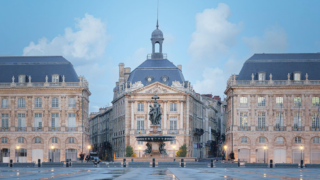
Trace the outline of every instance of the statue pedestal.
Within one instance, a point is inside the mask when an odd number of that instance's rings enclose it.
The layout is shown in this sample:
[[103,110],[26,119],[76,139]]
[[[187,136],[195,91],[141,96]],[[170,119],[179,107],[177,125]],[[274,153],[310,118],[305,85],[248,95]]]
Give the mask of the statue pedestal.
[[160,125],[150,125],[150,135],[157,135],[162,134],[162,129],[161,131]]
[[152,149],[152,150],[150,154],[145,154],[144,157],[154,158],[161,157],[168,157],[168,155],[166,155],[160,154],[159,149],[160,144],[164,143],[162,142],[149,142],[150,145],[151,143]]

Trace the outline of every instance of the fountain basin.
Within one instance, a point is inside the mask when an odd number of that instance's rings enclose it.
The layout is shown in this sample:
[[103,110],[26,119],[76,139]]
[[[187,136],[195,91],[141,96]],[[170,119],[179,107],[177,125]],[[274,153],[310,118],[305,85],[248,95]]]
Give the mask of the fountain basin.
[[173,141],[175,140],[175,136],[170,136],[156,135],[153,135],[149,136],[138,136],[136,137],[137,141],[152,142],[160,142],[169,141]]

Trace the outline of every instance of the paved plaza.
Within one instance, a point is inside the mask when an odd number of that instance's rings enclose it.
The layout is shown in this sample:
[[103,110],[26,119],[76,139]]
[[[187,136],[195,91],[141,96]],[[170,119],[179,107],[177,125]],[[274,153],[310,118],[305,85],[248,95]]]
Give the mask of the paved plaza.
[[43,180],[52,179],[61,179],[76,180],[80,179],[87,180],[109,180],[113,179],[117,180],[132,179],[142,180],[149,179],[182,180],[193,180],[197,179],[204,180],[214,179],[229,180],[252,179],[268,179],[272,180],[281,179],[297,180],[320,179],[319,169],[276,169],[244,168],[231,168],[227,169],[223,168],[199,168],[195,169],[185,168],[115,168],[18,168],[0,168],[0,179],[16,179],[23,180],[30,179],[28,180],[37,179]]

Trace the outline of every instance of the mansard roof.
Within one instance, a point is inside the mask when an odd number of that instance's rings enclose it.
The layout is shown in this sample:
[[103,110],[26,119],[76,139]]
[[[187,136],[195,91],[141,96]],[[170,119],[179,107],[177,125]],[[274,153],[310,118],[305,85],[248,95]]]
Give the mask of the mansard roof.
[[[171,62],[167,59],[147,59],[147,60],[143,62],[143,63],[130,73],[130,75],[128,79],[128,81],[134,84],[135,82],[140,81],[141,81],[144,86],[151,84],[155,82],[160,82],[167,85],[171,86],[172,85],[172,81],[178,81],[182,84],[185,80],[181,70]],[[147,81],[148,77],[149,77],[153,78],[151,82]],[[165,82],[163,81],[163,77],[167,77],[167,81]]]
[[12,77],[15,76],[15,82],[18,82],[18,75],[26,75],[27,77],[31,76],[32,82],[45,82],[46,74],[48,77],[48,82],[52,82],[52,74],[56,74],[60,75],[61,82],[63,74],[65,77],[65,82],[79,82],[78,76],[74,69],[72,64],[63,57],[61,56],[4,56],[0,57],[0,83],[7,83],[12,82]]
[[306,73],[308,73],[308,80],[320,80],[320,53],[295,53],[273,54],[268,54],[262,53],[264,54],[255,54],[246,61],[243,66],[238,76],[237,80],[251,80],[252,72],[256,81],[258,78],[258,73],[262,72],[266,73],[266,80],[270,80],[269,75],[272,74],[272,80],[288,80],[288,73],[290,73],[291,81],[293,78],[293,72],[301,72],[301,80],[305,80]]

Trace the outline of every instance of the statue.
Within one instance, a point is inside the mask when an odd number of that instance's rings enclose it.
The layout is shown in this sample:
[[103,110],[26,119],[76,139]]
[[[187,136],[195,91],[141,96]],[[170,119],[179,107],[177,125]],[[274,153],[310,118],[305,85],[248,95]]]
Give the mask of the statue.
[[63,74],[62,80],[63,78],[63,82],[65,82],[65,76]]
[[12,82],[13,84],[15,79],[13,75],[12,80]]
[[31,76],[29,76],[29,83],[31,83]]
[[165,143],[161,143],[159,147],[159,150],[160,154],[165,155],[167,155],[166,150],[164,147],[165,145]]
[[159,98],[155,93],[155,96],[151,98],[154,99],[154,104],[153,108],[150,104],[149,120],[150,120],[152,125],[160,125],[161,119],[161,115],[162,115],[161,111],[160,104],[157,103],[157,99],[159,99]]
[[46,82],[47,84],[48,82],[48,78],[47,74],[45,78]]
[[146,154],[150,154],[152,149],[152,147],[150,143],[148,143],[146,144],[147,148],[147,149],[144,150],[145,155]]

